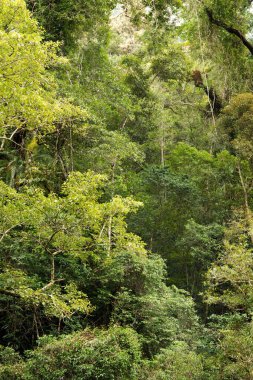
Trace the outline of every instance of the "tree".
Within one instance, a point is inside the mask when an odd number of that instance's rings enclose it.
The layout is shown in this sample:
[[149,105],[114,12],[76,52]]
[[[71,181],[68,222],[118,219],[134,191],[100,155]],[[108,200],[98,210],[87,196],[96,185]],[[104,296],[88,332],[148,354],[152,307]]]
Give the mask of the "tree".
[[27,352],[27,359],[21,363],[15,363],[14,359],[12,369],[6,365],[0,367],[1,374],[6,378],[13,378],[22,380],[37,379],[52,380],[61,378],[70,378],[78,380],[85,379],[90,380],[99,378],[107,380],[114,378],[131,380],[136,379],[137,369],[141,359],[140,346],[138,339],[138,335],[130,328],[123,328],[114,326],[108,330],[89,329],[85,330],[80,334],[67,335],[59,339],[49,337],[40,340],[39,346],[34,352]]
[[[33,176],[36,168],[33,158],[44,136],[48,134],[57,134],[62,129],[68,129],[76,121],[82,124],[87,117],[87,113],[69,102],[66,98],[57,97],[57,87],[54,77],[49,69],[63,63],[64,59],[57,56],[57,44],[43,41],[42,34],[36,22],[28,11],[23,0],[15,0],[14,2],[4,1],[0,11],[1,57],[0,75],[2,79],[0,87],[1,111],[0,121],[2,170],[11,186],[19,186]],[[61,162],[65,177],[67,173],[61,158],[60,147],[57,146],[57,160]]]
[[[32,336],[40,336],[42,319],[54,317],[58,319],[58,329],[62,321],[72,318],[76,313],[86,314],[92,311],[90,303],[82,289],[78,289],[79,283],[71,278],[66,267],[68,262],[75,261],[80,267],[91,255],[98,260],[103,260],[106,256],[125,250],[134,254],[145,254],[144,246],[138,237],[126,231],[125,215],[139,207],[140,203],[130,198],[122,198],[117,196],[108,202],[99,203],[100,193],[99,189],[105,182],[105,176],[89,172],[84,175],[80,173],[73,173],[63,187],[63,192],[61,196],[53,194],[46,196],[38,189],[28,189],[22,193],[18,193],[1,182],[1,237],[2,253],[0,281],[0,294],[6,307],[3,320],[9,316],[10,310],[8,306],[10,299],[14,299],[16,307],[23,309],[19,317],[18,328],[12,324],[14,316],[3,327],[3,337],[7,333],[6,325],[15,342],[15,336],[23,333],[20,324],[25,316],[25,310],[34,320],[33,327],[31,331]],[[32,338],[29,334],[28,340]]]

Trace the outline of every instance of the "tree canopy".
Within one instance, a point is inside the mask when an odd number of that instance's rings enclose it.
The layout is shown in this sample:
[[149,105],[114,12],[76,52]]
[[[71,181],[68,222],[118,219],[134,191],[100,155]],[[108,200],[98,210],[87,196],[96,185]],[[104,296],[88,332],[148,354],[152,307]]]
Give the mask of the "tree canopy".
[[113,0],[82,1],[50,0],[1,0],[0,13],[0,342],[0,378],[4,380],[97,380],[168,380],[251,380],[253,376],[252,318],[253,246],[253,71],[253,10],[251,1],[217,0],[129,0],[119,3]]

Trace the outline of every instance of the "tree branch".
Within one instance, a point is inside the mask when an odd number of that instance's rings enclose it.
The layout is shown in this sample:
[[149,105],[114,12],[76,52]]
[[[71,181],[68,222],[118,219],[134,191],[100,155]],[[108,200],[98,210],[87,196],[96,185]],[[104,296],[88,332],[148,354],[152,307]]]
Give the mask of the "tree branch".
[[205,10],[210,22],[215,25],[225,30],[229,33],[238,37],[246,48],[250,51],[251,55],[253,55],[253,46],[240,31],[232,26],[228,25],[224,22],[221,20],[217,19],[213,16],[213,12],[209,8],[205,8]]
[[13,229],[18,226],[20,226],[20,224],[17,224],[12,226],[2,233],[2,236],[0,238],[0,243],[8,233]]
[[41,287],[41,291],[43,291],[43,292],[54,285],[55,284],[61,282],[65,281],[63,280],[65,279],[55,279],[51,281],[42,288]]

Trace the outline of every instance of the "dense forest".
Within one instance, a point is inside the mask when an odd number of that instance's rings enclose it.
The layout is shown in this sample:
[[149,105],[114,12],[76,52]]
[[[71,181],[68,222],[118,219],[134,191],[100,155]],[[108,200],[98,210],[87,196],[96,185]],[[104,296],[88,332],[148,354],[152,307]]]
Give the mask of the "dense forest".
[[248,0],[126,0],[120,3],[115,0],[0,0],[0,307],[0,380],[253,380],[253,51],[253,2]]

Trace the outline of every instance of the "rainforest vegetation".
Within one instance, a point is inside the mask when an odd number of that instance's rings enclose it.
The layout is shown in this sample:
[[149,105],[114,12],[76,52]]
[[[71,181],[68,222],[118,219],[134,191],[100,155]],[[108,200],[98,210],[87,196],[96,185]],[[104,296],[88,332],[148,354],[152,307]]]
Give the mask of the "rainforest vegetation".
[[253,6],[250,0],[60,0],[0,0],[0,326],[0,380],[253,380],[253,66]]

